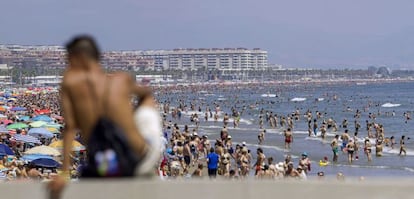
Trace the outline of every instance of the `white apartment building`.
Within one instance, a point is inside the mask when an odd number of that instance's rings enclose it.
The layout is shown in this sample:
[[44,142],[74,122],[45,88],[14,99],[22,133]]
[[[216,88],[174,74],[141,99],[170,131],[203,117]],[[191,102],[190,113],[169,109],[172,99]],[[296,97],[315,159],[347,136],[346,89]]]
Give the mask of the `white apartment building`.
[[180,49],[152,51],[139,51],[139,53],[143,58],[154,59],[153,65],[149,68],[154,68],[154,70],[170,69],[177,70],[187,70],[208,69],[231,70],[259,70],[268,67],[267,55],[267,51],[261,50],[257,48],[251,50],[243,48],[223,48],[225,49],[215,48],[209,49],[203,48],[198,49]]

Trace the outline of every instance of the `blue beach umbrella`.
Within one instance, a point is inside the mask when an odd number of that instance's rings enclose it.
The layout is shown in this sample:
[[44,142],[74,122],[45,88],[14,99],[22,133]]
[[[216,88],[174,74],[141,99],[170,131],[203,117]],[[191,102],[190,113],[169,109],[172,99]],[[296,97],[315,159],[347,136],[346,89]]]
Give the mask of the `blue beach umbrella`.
[[22,160],[28,162],[30,162],[36,159],[44,158],[47,159],[53,159],[53,157],[51,156],[39,154],[28,154],[30,155],[25,155],[20,158]]
[[33,128],[28,131],[28,135],[36,137],[40,137],[51,138],[55,135],[46,129],[44,128]]
[[32,121],[37,121],[52,122],[53,120],[53,119],[46,115],[39,115],[37,116],[33,118],[32,117]]
[[30,117],[28,116],[19,116],[18,119],[22,121],[29,121],[30,119]]
[[19,141],[27,143],[41,144],[40,140],[34,137],[29,135],[16,134],[13,136],[16,141]]
[[52,159],[44,158],[40,158],[32,160],[30,164],[31,164],[38,167],[49,168],[55,168],[60,167],[60,164],[56,161]]
[[14,111],[26,111],[26,108],[22,107],[13,107],[9,110]]
[[14,155],[14,153],[7,145],[1,144],[0,145],[0,156],[10,155]]
[[9,130],[5,127],[4,126],[0,126],[0,133],[5,133],[9,134]]

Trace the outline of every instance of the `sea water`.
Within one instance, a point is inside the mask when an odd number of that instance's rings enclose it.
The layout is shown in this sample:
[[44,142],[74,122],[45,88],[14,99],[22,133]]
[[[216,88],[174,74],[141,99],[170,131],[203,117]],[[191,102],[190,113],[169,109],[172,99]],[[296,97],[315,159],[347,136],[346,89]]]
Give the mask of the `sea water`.
[[[213,142],[220,137],[220,131],[223,127],[222,116],[226,113],[231,114],[231,107],[235,108],[240,112],[245,105],[246,109],[241,116],[239,128],[233,128],[231,119],[228,129],[234,144],[246,142],[255,159],[255,148],[262,147],[267,157],[273,157],[276,163],[284,160],[285,155],[291,155],[296,166],[301,153],[306,152],[313,161],[310,176],[320,171],[333,175],[340,171],[349,176],[405,176],[414,175],[414,144],[412,139],[405,141],[407,149],[407,157],[399,157],[399,140],[402,134],[414,139],[414,121],[410,120],[406,123],[403,113],[414,113],[414,83],[410,83],[369,83],[365,85],[358,85],[354,83],[328,84],[273,85],[247,87],[219,87],[203,88],[206,92],[195,92],[191,89],[180,89],[175,92],[159,93],[157,99],[161,102],[169,101],[171,107],[177,107],[180,99],[190,108],[190,103],[196,104],[196,110],[200,105],[203,112],[193,111],[183,112],[184,117],[180,120],[173,120],[169,115],[167,119],[182,126],[187,125],[193,128],[194,124],[188,119],[191,114],[197,113],[200,121],[199,135],[206,134]],[[348,127],[351,137],[355,131],[354,122],[354,116],[357,109],[363,113],[358,121],[361,125],[358,136],[362,146],[362,139],[367,136],[365,120],[373,121],[368,118],[369,113],[377,115],[375,122],[384,125],[386,137],[394,136],[397,143],[394,149],[384,146],[383,157],[375,157],[375,149],[372,154],[373,160],[369,163],[361,148],[358,154],[360,158],[349,165],[346,153],[340,152],[338,163],[322,167],[317,163],[326,156],[331,160],[332,154],[330,142],[335,134],[340,134],[345,130],[339,127],[338,132],[328,131],[327,137],[324,141],[319,137],[308,137],[307,121],[302,115],[308,110],[312,111],[314,118],[316,111],[323,112],[325,120],[332,117],[340,127],[343,119],[348,119]],[[284,150],[284,139],[281,128],[271,129],[265,119],[266,139],[263,145],[258,145],[257,136],[259,132],[259,114],[261,109],[271,111],[275,114],[286,116],[298,109],[301,115],[300,121],[295,122],[294,139],[290,150]],[[219,105],[221,110],[219,121],[215,123],[213,117],[204,122],[204,112],[207,105],[214,113],[215,105]],[[318,127],[321,126],[322,118],[318,122]],[[396,116],[391,116],[393,111]]]

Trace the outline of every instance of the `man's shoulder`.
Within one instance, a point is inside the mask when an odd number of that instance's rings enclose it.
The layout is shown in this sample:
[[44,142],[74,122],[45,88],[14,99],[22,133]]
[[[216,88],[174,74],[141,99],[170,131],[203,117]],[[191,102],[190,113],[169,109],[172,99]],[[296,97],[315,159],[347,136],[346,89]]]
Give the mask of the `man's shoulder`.
[[79,79],[79,72],[71,70],[66,70],[63,74],[62,82],[61,83],[61,87],[64,88],[70,86],[73,82],[77,82],[79,81],[74,81],[74,79]]
[[132,80],[132,79],[131,75],[125,72],[118,71],[113,73],[112,73],[108,75],[110,77],[114,79],[123,80]]

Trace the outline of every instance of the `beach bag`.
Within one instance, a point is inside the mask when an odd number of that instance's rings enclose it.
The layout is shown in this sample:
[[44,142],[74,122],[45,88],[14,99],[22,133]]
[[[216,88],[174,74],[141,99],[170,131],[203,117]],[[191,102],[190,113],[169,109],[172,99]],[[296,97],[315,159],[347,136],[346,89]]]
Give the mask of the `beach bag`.
[[137,157],[124,136],[124,132],[111,121],[105,118],[100,118],[97,122],[88,142],[87,153],[87,164],[83,167],[81,177],[130,177],[134,176],[135,169],[140,161],[141,160]]

